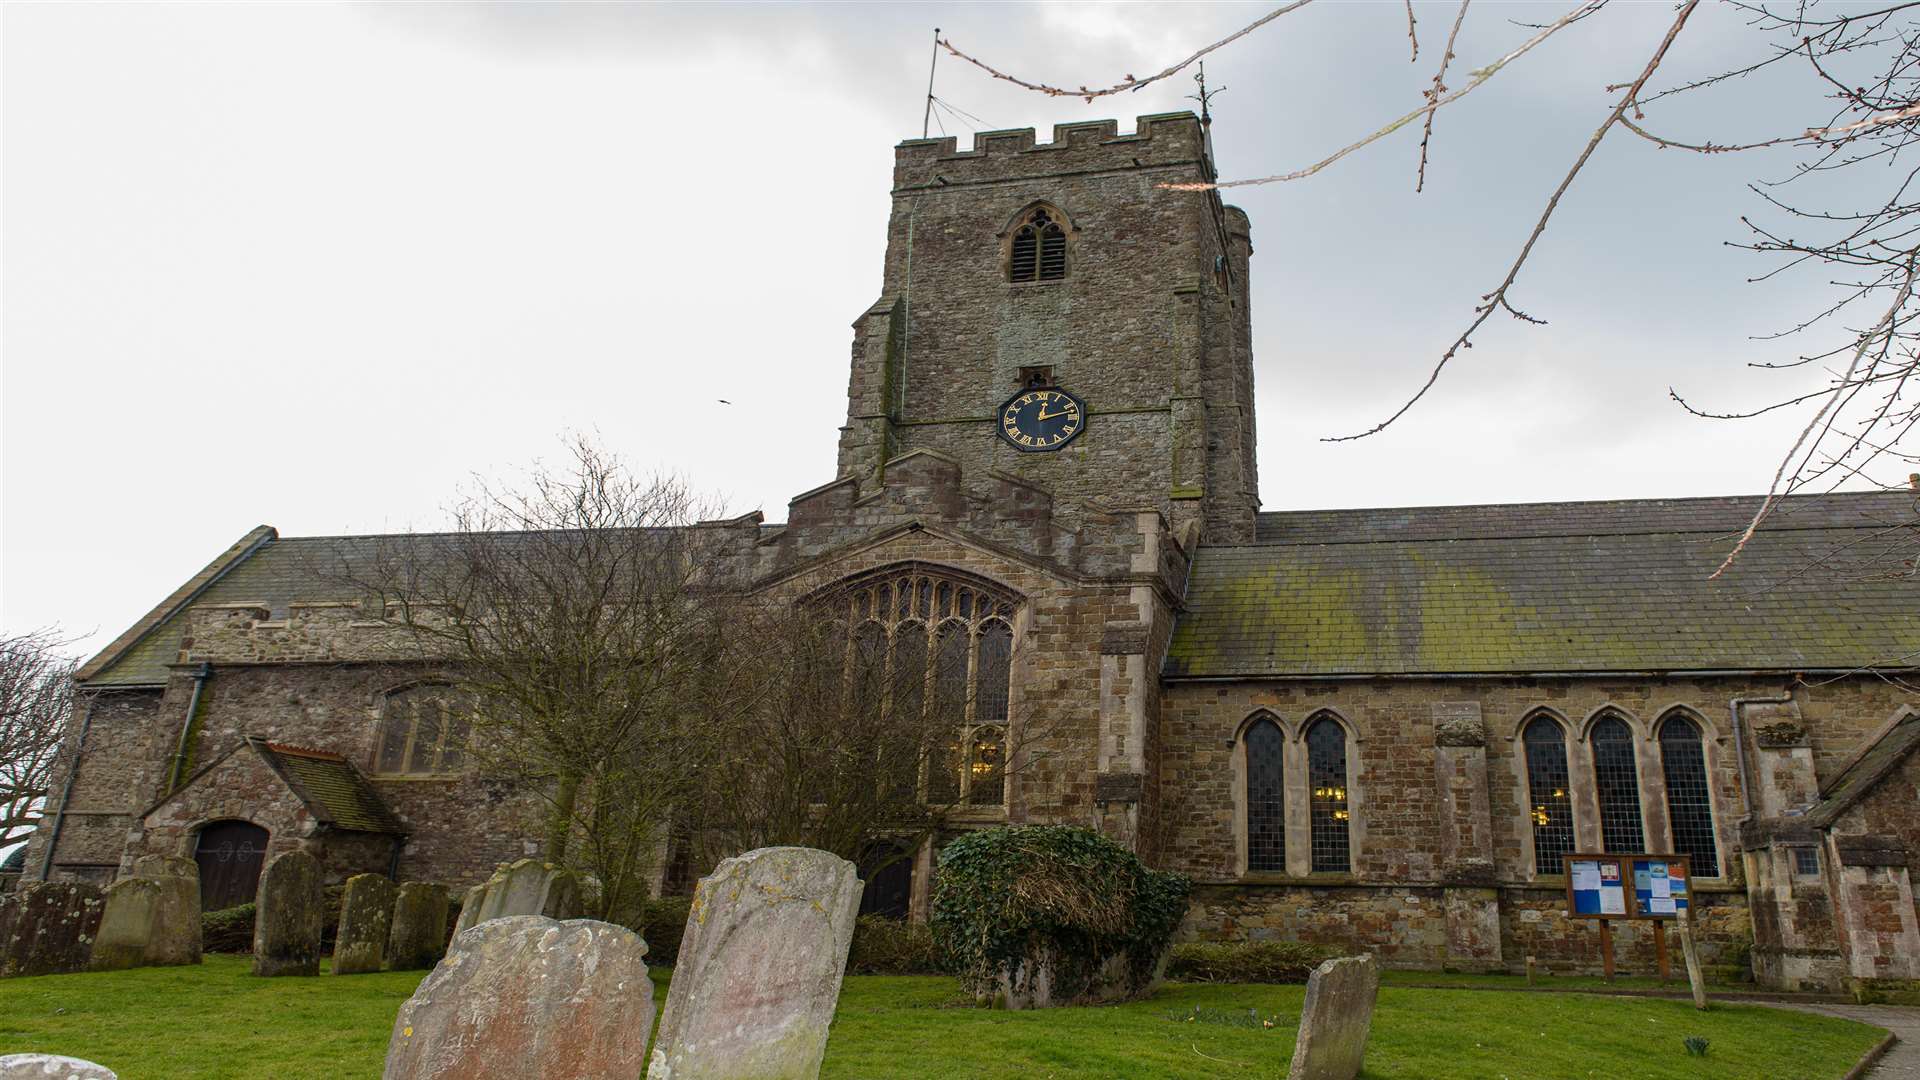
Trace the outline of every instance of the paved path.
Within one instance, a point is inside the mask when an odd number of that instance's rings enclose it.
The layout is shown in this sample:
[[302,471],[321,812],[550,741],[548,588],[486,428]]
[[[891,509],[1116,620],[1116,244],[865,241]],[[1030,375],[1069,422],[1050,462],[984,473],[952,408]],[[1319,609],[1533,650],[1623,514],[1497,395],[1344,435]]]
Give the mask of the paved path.
[[1774,1001],[1750,1003],[1810,1012],[1856,1020],[1892,1031],[1899,1040],[1865,1077],[1869,1080],[1920,1080],[1920,1008],[1882,1005],[1861,1005],[1830,1003],[1790,1004]]

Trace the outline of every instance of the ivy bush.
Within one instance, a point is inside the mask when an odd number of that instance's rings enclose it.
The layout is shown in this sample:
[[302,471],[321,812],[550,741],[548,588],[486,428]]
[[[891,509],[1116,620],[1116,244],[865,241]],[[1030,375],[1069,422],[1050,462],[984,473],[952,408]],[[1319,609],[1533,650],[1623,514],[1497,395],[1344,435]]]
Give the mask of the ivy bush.
[[1169,978],[1190,982],[1231,983],[1303,983],[1321,962],[1339,955],[1339,950],[1300,942],[1272,941],[1190,942],[1175,945],[1170,954],[1167,972]]
[[1066,826],[1015,826],[978,831],[952,842],[942,853],[934,891],[931,930],[947,966],[977,999],[990,999],[1004,983],[1020,993],[1034,973],[1032,961],[1046,955],[1052,962],[1053,999],[1066,1002],[1086,993],[1111,957],[1124,957],[1129,981],[1134,992],[1148,988],[1188,905],[1191,882],[1184,875],[1149,870],[1135,855],[1090,829]]

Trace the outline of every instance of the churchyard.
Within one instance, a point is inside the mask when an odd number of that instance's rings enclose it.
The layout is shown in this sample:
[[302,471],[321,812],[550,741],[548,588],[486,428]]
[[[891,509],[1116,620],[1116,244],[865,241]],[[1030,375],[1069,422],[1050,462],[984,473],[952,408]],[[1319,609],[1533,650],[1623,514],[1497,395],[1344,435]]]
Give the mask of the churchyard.
[[[203,965],[25,978],[0,982],[0,1055],[33,1049],[84,1057],[111,1065],[125,1078],[328,1080],[379,1075],[393,1018],[426,972],[386,972],[341,978],[257,978],[245,956],[209,955]],[[1147,1000],[1115,1006],[1014,1012],[974,1008],[950,977],[848,976],[841,994],[821,1075],[830,1078],[1056,1078],[1284,1076],[1293,1052],[1295,1023],[1305,994],[1302,986],[1169,984]],[[1404,988],[1413,973],[1387,973],[1361,1076],[1375,1080],[1447,1077],[1565,1078],[1589,1075],[1694,1080],[1842,1077],[1882,1035],[1863,1024],[1757,1006],[1720,1005],[1699,1014],[1685,1001],[1565,994]],[[654,1001],[664,1001],[673,970],[653,968]],[[1691,1034],[1710,1040],[1705,1057],[1689,1057],[1681,1041]]]

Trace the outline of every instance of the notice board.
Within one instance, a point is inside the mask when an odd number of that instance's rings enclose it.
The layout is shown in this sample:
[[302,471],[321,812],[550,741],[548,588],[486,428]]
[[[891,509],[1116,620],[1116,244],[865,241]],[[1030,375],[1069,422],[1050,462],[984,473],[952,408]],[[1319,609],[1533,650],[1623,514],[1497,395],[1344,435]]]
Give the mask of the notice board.
[[1675,918],[1679,911],[1689,910],[1690,863],[1686,856],[1653,856],[1635,855],[1630,858],[1635,906],[1639,918],[1666,919]]
[[1571,854],[1565,860],[1568,876],[1568,914],[1575,918],[1616,919],[1633,917],[1629,899],[1627,862],[1624,856],[1601,854]]

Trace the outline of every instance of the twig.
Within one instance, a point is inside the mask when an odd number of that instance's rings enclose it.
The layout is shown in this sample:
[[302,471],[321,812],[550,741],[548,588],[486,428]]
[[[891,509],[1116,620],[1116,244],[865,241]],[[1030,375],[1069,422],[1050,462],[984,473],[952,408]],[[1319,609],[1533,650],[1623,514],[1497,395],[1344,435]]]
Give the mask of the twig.
[[1411,0],[1405,0],[1405,11],[1407,16],[1408,30],[1408,36],[1410,40],[1411,50],[1410,62],[1417,62],[1419,50],[1419,44],[1417,36],[1415,15]]
[[1425,170],[1428,160],[1428,149],[1439,98],[1445,91],[1444,78],[1449,63],[1455,56],[1453,48],[1471,1],[1462,0],[1447,40],[1442,59],[1433,79],[1431,87],[1424,94],[1429,103],[1423,127],[1416,187],[1416,193],[1423,191]]
[[937,43],[955,57],[972,64],[994,77],[1033,91],[1057,97],[1071,96],[1082,97],[1089,103],[1100,97],[1138,90],[1150,84],[1176,74],[1208,54],[1252,32],[1277,18],[1307,5],[1313,0],[1292,0],[1229,36],[1201,49],[1185,59],[1147,78],[1137,79],[1129,74],[1119,83],[1105,89],[1090,89],[1084,86],[1074,89],[1067,89],[1021,79],[1001,71],[960,50],[945,38],[940,38]]
[[1476,316],[1467,328],[1444,353],[1421,388],[1390,416],[1366,431],[1351,435],[1324,437],[1321,441],[1334,442],[1349,441],[1379,433],[1404,415],[1429,392],[1451,359],[1463,348],[1471,347],[1471,338],[1496,309],[1503,308],[1524,322],[1543,323],[1513,307],[1508,300],[1508,293],[1550,220],[1560,200],[1587,163],[1608,131],[1634,103],[1636,96],[1655,72],[1700,0],[1687,0],[1643,70],[1613,110],[1592,135],[1583,150],[1550,198],[1547,205],[1501,284],[1483,297]]

